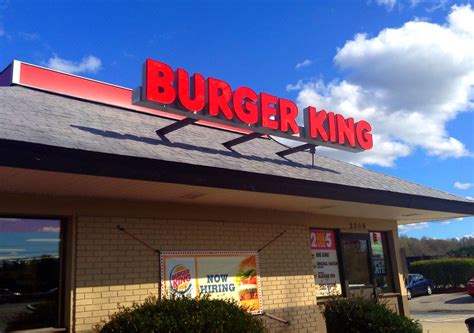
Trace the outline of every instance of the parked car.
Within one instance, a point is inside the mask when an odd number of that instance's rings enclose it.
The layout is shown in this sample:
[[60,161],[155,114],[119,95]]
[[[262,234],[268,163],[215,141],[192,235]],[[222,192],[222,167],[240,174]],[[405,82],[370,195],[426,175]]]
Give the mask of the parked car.
[[12,291],[7,288],[0,288],[0,304],[3,303],[15,302],[18,301],[18,300],[21,295],[21,293],[15,292]]
[[467,284],[467,291],[470,296],[474,297],[474,277],[470,279]]
[[414,296],[423,295],[431,295],[433,290],[433,284],[430,279],[426,279],[423,275],[419,274],[409,274],[406,281],[407,295],[408,299],[410,299]]

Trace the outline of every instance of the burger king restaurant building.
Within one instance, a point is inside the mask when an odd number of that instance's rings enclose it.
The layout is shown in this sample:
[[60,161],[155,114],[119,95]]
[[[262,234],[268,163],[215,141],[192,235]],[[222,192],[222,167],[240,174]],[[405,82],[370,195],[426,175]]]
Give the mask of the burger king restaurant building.
[[[71,332],[90,332],[95,324],[117,311],[119,305],[127,306],[151,296],[168,297],[172,294],[233,298],[254,314],[262,316],[270,332],[325,332],[325,324],[319,308],[330,295],[378,297],[400,314],[408,314],[397,228],[399,224],[445,219],[474,215],[473,201],[319,155],[320,146],[362,153],[373,146],[370,123],[310,107],[300,110],[290,101],[242,87],[234,90],[224,81],[176,70],[161,62],[149,60],[144,65],[142,87],[133,90],[16,61],[7,66],[0,74],[0,288],[4,294],[0,306],[0,330],[13,329],[8,318],[17,313],[33,313],[38,304],[49,304],[54,318],[30,323],[28,328],[56,327]],[[299,141],[295,149],[282,145],[281,138]],[[295,120],[303,111],[305,123],[302,127]]]

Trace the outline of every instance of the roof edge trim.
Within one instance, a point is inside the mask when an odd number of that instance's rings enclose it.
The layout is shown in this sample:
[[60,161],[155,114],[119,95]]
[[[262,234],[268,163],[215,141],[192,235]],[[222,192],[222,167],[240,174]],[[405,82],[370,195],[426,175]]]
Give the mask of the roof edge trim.
[[[306,180],[234,170],[153,159],[142,157],[136,157],[89,151],[2,139],[0,143],[0,166],[89,175],[106,177],[152,181],[210,187],[227,189],[327,199],[406,208],[470,215],[474,215],[474,202],[460,201],[366,188],[323,182]],[[234,181],[239,178],[239,182]]]

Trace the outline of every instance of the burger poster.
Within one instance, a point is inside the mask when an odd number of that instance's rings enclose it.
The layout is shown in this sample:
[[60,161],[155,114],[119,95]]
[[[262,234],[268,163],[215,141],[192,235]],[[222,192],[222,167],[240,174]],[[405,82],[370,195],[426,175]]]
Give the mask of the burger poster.
[[184,295],[188,297],[199,297],[207,294],[210,298],[223,299],[232,299],[252,313],[257,314],[262,312],[262,308],[258,254],[254,252],[163,252],[161,256],[161,283],[163,295],[167,296],[176,295]]
[[318,297],[340,295],[342,292],[340,280],[335,234],[333,230],[315,229],[310,229],[310,243],[313,260],[315,280],[317,290],[316,292]]

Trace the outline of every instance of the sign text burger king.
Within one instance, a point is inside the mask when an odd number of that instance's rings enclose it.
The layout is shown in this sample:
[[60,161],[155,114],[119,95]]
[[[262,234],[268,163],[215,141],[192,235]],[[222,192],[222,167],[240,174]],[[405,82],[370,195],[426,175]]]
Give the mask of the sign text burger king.
[[227,82],[214,78],[206,78],[198,72],[191,76],[186,70],[182,69],[173,70],[168,64],[149,59],[144,64],[142,86],[134,91],[133,104],[157,109],[167,112],[198,120],[203,120],[262,134],[272,135],[303,142],[356,152],[371,149],[373,144],[370,124],[363,120],[357,122],[352,118],[345,118],[344,116],[309,106],[303,110],[304,127],[298,125],[297,120],[300,111],[295,103],[287,99],[277,97],[267,93],[258,93],[247,87],[239,87],[233,90]]
[[171,287],[173,291],[178,294],[186,294],[192,287],[192,278],[193,278],[191,274],[190,269],[183,265],[175,265],[171,270],[169,279],[171,282]]

